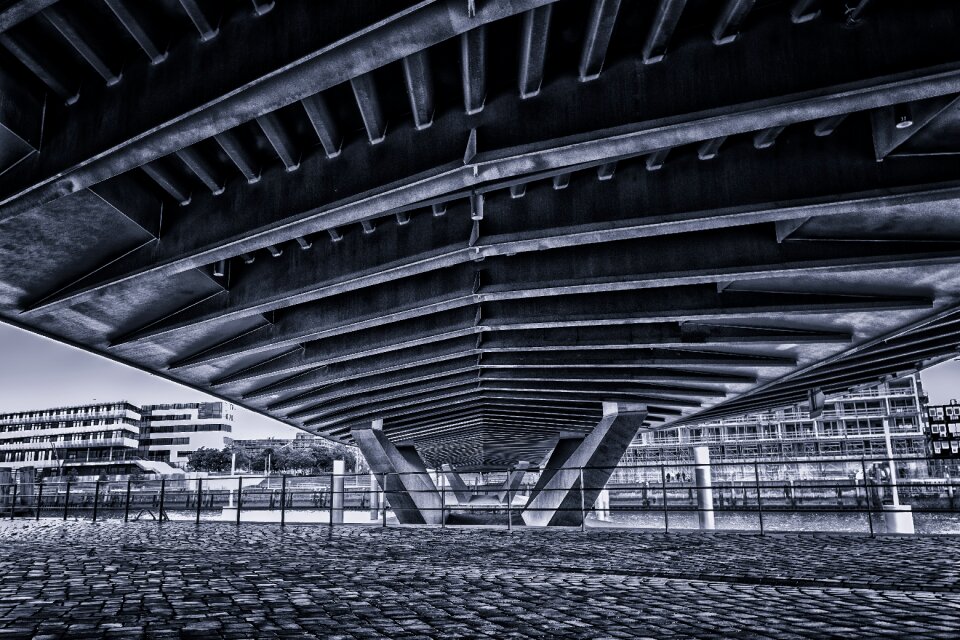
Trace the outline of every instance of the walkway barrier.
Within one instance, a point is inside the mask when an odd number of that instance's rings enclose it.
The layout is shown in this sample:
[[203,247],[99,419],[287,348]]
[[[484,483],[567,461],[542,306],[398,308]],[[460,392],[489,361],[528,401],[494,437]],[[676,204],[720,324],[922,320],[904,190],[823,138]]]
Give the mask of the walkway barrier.
[[[73,481],[54,477],[20,483],[16,472],[3,476],[0,485],[0,519],[49,518],[72,520],[176,521],[293,524],[311,523],[332,526],[400,526],[404,522],[435,521],[439,527],[468,525],[506,528],[542,524],[547,521],[582,528],[619,527],[673,531],[709,529],[767,532],[807,531],[830,532],[960,534],[960,480],[947,461],[920,457],[860,457],[798,462],[767,460],[728,462],[709,460],[709,455],[692,460],[621,465],[614,468],[584,467],[545,469],[530,467],[478,471],[430,470],[431,487],[411,490],[393,474],[361,473],[253,476],[214,476],[196,479],[173,478],[118,481]],[[557,500],[533,500],[539,494],[559,493]],[[590,485],[590,477],[609,477],[603,486]],[[429,494],[428,500],[410,500],[410,492]],[[565,473],[566,484],[546,481]]]

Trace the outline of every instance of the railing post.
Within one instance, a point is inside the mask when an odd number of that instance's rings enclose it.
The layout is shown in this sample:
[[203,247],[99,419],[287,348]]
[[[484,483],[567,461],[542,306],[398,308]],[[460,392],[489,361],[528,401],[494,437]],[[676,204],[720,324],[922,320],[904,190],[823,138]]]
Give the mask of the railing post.
[[63,516],[63,520],[66,521],[68,516],[68,509],[69,503],[71,482],[68,480],[66,484],[65,494],[65,498]]
[[237,511],[236,518],[236,525],[239,526],[241,521],[242,495],[242,486],[243,478],[241,475],[238,479]]
[[43,489],[43,484],[42,479],[38,484],[38,491],[37,495],[35,509],[36,507],[36,518],[37,522],[40,518],[40,511],[42,503]]
[[333,497],[334,489],[333,491],[334,475],[332,471],[329,475],[330,498],[329,502],[328,523],[330,529],[332,530],[333,526],[334,514],[334,501]]
[[13,520],[15,516],[15,511],[17,499],[18,489],[18,483],[14,483],[13,486],[11,507],[10,510],[10,519]]
[[334,460],[331,481],[331,525],[344,523],[345,491],[345,460]]
[[759,464],[757,460],[754,461],[755,481],[755,485],[757,496],[758,512],[760,531],[760,535],[764,536],[764,525],[762,504],[759,471]]
[[202,496],[202,478],[198,476],[197,481],[197,493],[196,500],[197,498],[196,513],[196,524],[199,525],[201,516]]
[[512,468],[508,466],[507,485],[507,504],[508,526],[508,531],[512,531]]
[[159,500],[158,513],[158,522],[162,524],[164,516],[165,494],[165,478],[161,476],[161,483]]
[[580,497],[580,503],[581,525],[581,531],[585,531],[585,505],[583,468],[581,466],[579,469]]
[[872,515],[871,498],[867,482],[867,475],[864,456],[861,459],[861,463],[863,478],[864,495],[866,500],[870,538],[875,537]]
[[93,507],[92,522],[96,522],[98,512],[98,508],[100,488],[100,480],[98,479],[95,483],[95,491]]
[[281,489],[281,516],[280,523],[281,527],[285,527],[285,517],[286,495],[286,488],[287,476],[283,474],[282,478]]
[[383,498],[381,502],[382,508],[382,525],[385,529],[387,525],[387,475],[385,472],[383,475],[383,482],[382,486],[383,490]]
[[665,472],[665,463],[660,463],[662,494],[662,507],[664,518],[665,530],[665,534],[669,534],[669,521],[667,497],[666,475]]
[[124,522],[128,522],[129,518],[129,512],[131,496],[131,488],[132,480],[128,479],[127,483],[125,499],[124,516]]

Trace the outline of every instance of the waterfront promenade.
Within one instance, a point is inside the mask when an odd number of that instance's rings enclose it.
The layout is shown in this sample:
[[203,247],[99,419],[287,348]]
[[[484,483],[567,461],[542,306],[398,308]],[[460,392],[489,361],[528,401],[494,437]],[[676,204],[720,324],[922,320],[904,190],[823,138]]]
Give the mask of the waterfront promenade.
[[546,638],[720,637],[819,638],[826,636],[960,638],[960,537],[875,537],[840,535],[669,534],[618,530],[524,530],[328,527],[209,524],[157,523],[7,521],[0,525],[0,638],[259,638],[264,637],[405,638],[541,637]]

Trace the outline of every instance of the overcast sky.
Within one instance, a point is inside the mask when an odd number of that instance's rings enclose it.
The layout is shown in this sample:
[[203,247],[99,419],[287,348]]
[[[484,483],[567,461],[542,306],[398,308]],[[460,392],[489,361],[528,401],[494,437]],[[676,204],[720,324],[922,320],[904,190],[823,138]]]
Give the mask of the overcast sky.
[[[167,380],[5,324],[0,323],[0,413],[14,411],[122,400],[138,404],[217,401],[214,397]],[[238,439],[272,437],[292,437],[298,430],[277,421],[237,407],[232,435]]]
[[[22,330],[0,323],[0,413],[14,411],[120,400],[127,400],[135,404],[152,404],[217,400],[212,397],[179,384]],[[920,375],[932,404],[947,404],[951,398],[960,398],[960,361],[950,361],[927,370]],[[298,431],[287,425],[237,407],[233,433],[235,438],[291,437]]]

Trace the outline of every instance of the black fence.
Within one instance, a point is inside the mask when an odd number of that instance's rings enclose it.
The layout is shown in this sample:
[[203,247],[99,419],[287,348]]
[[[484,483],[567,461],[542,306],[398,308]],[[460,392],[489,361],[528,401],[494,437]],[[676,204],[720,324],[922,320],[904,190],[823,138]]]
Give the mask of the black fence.
[[0,485],[0,518],[104,519],[252,523],[390,526],[403,524],[496,526],[553,525],[675,530],[832,531],[875,533],[911,531],[942,534],[960,533],[960,482],[944,471],[942,461],[916,457],[736,461],[701,465],[691,462],[667,462],[605,467],[578,467],[555,470],[510,468],[448,478],[441,471],[381,474],[238,476],[180,479],[77,482],[49,480],[37,483]]

